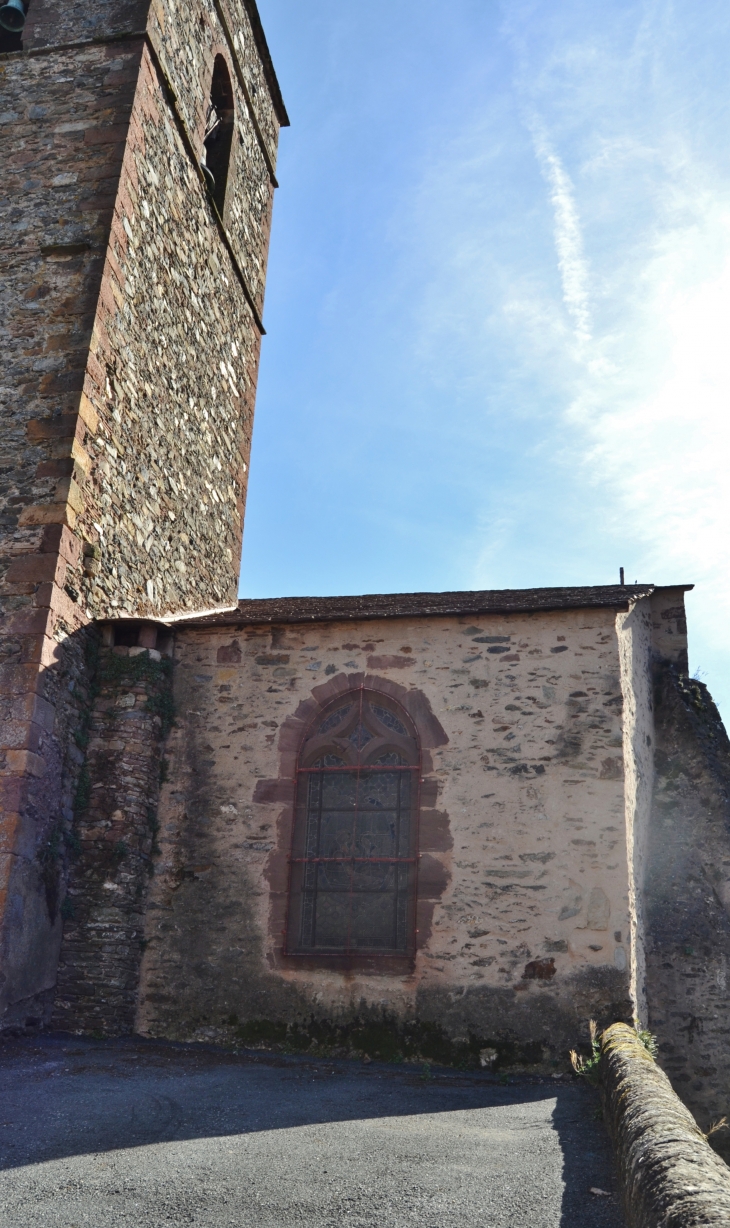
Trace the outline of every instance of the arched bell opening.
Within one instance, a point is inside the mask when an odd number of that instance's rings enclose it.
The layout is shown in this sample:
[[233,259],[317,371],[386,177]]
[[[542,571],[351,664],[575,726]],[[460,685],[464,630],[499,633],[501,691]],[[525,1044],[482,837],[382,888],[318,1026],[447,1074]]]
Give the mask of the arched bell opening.
[[0,52],[23,50],[23,41],[22,37],[28,9],[28,0],[0,0]]
[[228,68],[223,55],[217,55],[214,64],[210,100],[207,114],[202,167],[219,214],[223,215],[234,123],[234,106],[233,91]]

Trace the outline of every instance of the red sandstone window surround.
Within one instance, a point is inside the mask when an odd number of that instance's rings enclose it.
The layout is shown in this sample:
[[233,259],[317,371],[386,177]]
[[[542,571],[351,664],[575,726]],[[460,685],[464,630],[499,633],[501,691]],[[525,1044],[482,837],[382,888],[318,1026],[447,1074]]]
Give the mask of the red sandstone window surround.
[[419,739],[409,715],[394,700],[375,691],[361,688],[341,694],[320,712],[306,734],[299,752],[295,817],[289,871],[289,896],[286,945],[288,954],[394,956],[412,955],[415,947],[415,912],[419,792],[421,761]]

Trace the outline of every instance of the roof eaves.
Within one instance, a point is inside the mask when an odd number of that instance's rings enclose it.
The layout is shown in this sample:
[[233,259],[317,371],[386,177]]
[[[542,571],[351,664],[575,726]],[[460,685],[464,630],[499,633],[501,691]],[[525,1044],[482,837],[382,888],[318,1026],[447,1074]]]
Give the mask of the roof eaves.
[[[651,594],[657,586],[646,584],[521,590],[481,590],[439,593],[397,594],[373,594],[351,597],[257,599],[240,601],[236,610],[204,615],[192,615],[176,620],[178,626],[191,627],[266,625],[281,623],[302,624],[327,621],[370,621],[390,618],[475,616],[492,614],[528,613],[564,609],[601,608],[627,609],[630,603]],[[687,590],[693,586],[677,585],[671,587]]]

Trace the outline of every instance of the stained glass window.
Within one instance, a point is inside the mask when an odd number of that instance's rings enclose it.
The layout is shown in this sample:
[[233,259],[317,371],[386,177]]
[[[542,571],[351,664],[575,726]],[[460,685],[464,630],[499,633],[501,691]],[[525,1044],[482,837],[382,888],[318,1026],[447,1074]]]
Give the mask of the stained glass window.
[[308,733],[300,750],[297,801],[291,861],[288,943],[289,951],[331,954],[405,954],[413,949],[416,822],[419,762],[418,740],[409,717],[390,699],[361,688],[347,703],[341,696],[323,711]]

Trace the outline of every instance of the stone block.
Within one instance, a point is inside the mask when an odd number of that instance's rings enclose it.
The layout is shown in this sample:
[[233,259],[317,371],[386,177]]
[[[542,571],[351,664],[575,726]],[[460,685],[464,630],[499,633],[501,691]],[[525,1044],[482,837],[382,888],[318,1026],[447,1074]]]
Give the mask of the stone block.
[[50,581],[62,584],[65,577],[65,566],[56,556],[46,553],[22,555],[12,561],[6,575],[6,581],[13,583],[20,581]]
[[99,419],[98,414],[88,396],[82,392],[79,405],[79,415],[92,435],[97,434]]
[[29,606],[5,616],[0,624],[0,634],[4,637],[19,637],[44,635],[48,632],[50,615],[47,609]]
[[46,763],[43,757],[29,750],[7,749],[6,754],[7,771],[14,774],[21,774],[42,777],[46,772]]
[[0,721],[0,741],[7,751],[28,750],[38,755],[41,751],[45,732],[39,725],[32,721],[5,718]]
[[84,509],[85,505],[81,489],[71,476],[60,479],[57,484],[54,493],[54,501],[58,503],[65,503],[71,508],[76,515],[80,514]]
[[[70,456],[64,456],[39,463],[36,470],[36,478],[61,478],[70,476],[74,470],[74,462]],[[62,445],[64,452],[67,450],[66,445]]]
[[0,694],[7,695],[16,695],[30,692],[35,693],[37,689],[39,680],[39,672],[37,666],[33,664],[0,666]]
[[66,525],[54,524],[44,527],[41,549],[45,552],[53,553],[57,552],[68,563],[74,567],[78,566],[80,560],[82,544]]
[[29,441],[33,443],[49,440],[68,439],[69,445],[75,434],[77,422],[77,413],[66,413],[53,417],[37,418],[33,417],[28,420],[26,430]]
[[50,608],[57,617],[61,617],[69,627],[76,628],[87,621],[85,613],[79,603],[71,598],[64,589],[55,584],[44,583],[39,585],[34,597],[34,601],[37,606]]
[[[62,657],[62,646],[53,636],[47,634],[24,637],[21,648],[21,663],[33,663],[39,668],[39,672],[57,665]],[[52,612],[46,611],[49,615],[49,621],[56,622]]]
[[0,778],[0,830],[7,831],[15,831],[15,824],[19,821],[18,817],[26,799],[26,788],[25,783],[21,777],[2,774]]
[[72,528],[76,525],[77,514],[67,503],[53,503],[38,505],[31,505],[25,508],[19,517],[18,524],[22,526],[32,525],[63,524]]

